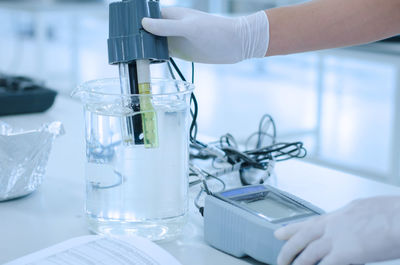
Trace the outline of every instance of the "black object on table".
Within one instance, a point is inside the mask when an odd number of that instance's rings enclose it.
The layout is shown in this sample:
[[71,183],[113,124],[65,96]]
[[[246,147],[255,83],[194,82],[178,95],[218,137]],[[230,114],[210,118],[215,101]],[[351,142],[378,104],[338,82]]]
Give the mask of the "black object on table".
[[42,83],[30,78],[22,76],[13,76],[0,74],[0,116],[17,114],[21,114],[43,112],[49,109],[53,105],[57,92],[45,87]]
[[382,40],[382,42],[395,42],[400,43],[400,35],[398,35],[396,36]]

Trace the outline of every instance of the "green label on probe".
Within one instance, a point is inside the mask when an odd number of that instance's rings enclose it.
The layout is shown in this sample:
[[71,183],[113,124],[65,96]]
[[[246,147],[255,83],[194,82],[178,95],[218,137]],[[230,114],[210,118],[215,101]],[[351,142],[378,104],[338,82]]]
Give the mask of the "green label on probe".
[[155,110],[151,102],[150,96],[146,96],[151,94],[150,87],[150,83],[140,83],[139,86],[139,93],[144,96],[140,96],[140,101],[143,131],[144,137],[144,144],[146,148],[158,148],[158,137],[157,122],[157,118]]

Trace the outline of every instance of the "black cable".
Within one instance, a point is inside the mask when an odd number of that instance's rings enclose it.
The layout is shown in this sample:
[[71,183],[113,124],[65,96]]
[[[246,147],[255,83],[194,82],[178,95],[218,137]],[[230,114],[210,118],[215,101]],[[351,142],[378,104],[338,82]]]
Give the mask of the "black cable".
[[[197,100],[194,94],[195,93],[192,93],[191,98],[191,104],[193,101],[194,107],[194,109],[193,114],[191,109],[192,117],[193,121],[195,121],[191,124],[190,133],[191,141],[196,142],[197,135],[198,129],[197,121],[198,111],[198,105]],[[191,63],[192,73],[192,84],[194,84],[195,79],[195,75],[194,62]],[[194,132],[193,134],[191,133]]]
[[[226,161],[233,165],[238,163],[242,163],[244,167],[251,167],[264,170],[268,169],[270,162],[274,161],[278,162],[288,160],[294,158],[303,158],[308,154],[302,142],[276,143],[276,128],[274,120],[270,115],[266,114],[261,119],[258,128],[258,132],[252,133],[246,142],[249,142],[249,138],[258,135],[257,139],[256,148],[244,151],[240,151],[237,146],[235,139],[231,134],[226,134],[220,137],[219,141],[215,142],[214,146],[220,149],[225,153]],[[202,152],[203,146],[196,146],[192,145],[192,150],[196,149],[199,153],[195,154],[191,154],[191,158],[195,158],[204,160],[209,159],[216,159],[216,156],[210,153]],[[263,139],[266,136],[270,137],[272,144],[262,147]],[[267,133],[270,127],[272,125],[272,133]],[[266,121],[271,125],[265,128]]]
[[192,84],[194,84],[194,77],[195,79],[194,70],[194,62],[191,63],[192,69]]
[[[226,134],[220,137],[219,143],[221,148],[224,146],[232,146],[237,149],[238,145],[234,137],[229,133]],[[224,144],[225,142],[225,145]]]
[[167,65],[169,70],[170,76],[171,74],[172,79],[176,80],[175,74],[174,74],[172,69],[171,66],[170,62],[167,63]]
[[264,136],[269,134],[265,133],[262,132],[266,131],[268,131],[263,129],[263,125],[267,122],[272,125],[272,134],[271,136],[272,140],[272,144],[275,144],[276,140],[276,127],[275,122],[271,115],[267,114],[265,114],[261,119],[259,124],[258,133],[258,137],[256,147],[259,148],[261,147],[263,140]]
[[[190,104],[190,112],[192,119],[193,120],[197,120],[197,115],[198,115],[197,111],[198,107],[197,101],[193,94],[191,95]],[[195,142],[195,140],[197,136],[197,131],[198,127],[197,126],[197,122],[192,122],[190,128],[190,138],[191,142]],[[192,110],[192,106],[193,104],[193,108]]]
[[264,166],[262,165],[256,160],[244,152],[242,152],[234,148],[228,147],[223,147],[222,149],[225,153],[228,159],[228,162],[232,164],[235,164],[240,162],[244,162],[249,165],[256,168],[263,169],[264,169]]
[[170,61],[175,70],[181,79],[181,80],[186,82],[186,79],[182,73],[172,57],[170,57]]
[[274,144],[270,146],[258,149],[245,151],[244,153],[258,162],[262,162],[263,161],[268,160],[272,157],[278,162],[288,160],[292,158],[303,158],[307,155],[307,151],[304,147],[302,142],[295,142],[291,143],[280,143]]
[[193,102],[194,108],[194,109],[192,117],[192,122],[190,126],[190,138],[192,142],[197,142],[196,137],[197,139],[197,133],[198,129],[197,125],[198,109],[198,103],[196,98],[192,92],[191,98],[191,102]]
[[[192,121],[190,127],[190,140],[192,143],[199,144],[203,146],[205,146],[205,145],[196,140],[197,136],[198,128],[197,124],[198,112],[198,102],[193,92],[191,95],[191,100],[190,98],[191,106],[193,103],[193,111],[192,108],[190,110],[192,118]],[[180,70],[174,59],[170,56],[170,61],[177,74],[178,74],[181,80],[186,82],[186,79]],[[192,83],[194,83],[194,64],[192,61],[191,65],[192,71]],[[175,77],[173,73],[171,67],[170,69],[171,75],[175,80]]]

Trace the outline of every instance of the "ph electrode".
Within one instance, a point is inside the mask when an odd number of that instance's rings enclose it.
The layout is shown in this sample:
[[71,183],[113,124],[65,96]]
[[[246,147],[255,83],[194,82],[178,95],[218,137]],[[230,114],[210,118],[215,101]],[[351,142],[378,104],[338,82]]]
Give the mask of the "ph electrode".
[[147,148],[154,148],[158,147],[158,139],[157,118],[151,100],[151,85],[150,63],[165,62],[169,60],[168,48],[166,38],[158,37],[146,32],[142,27],[141,22],[144,17],[160,18],[160,7],[158,1],[136,0],[123,0],[123,1],[111,3],[109,10],[109,32],[108,47],[109,63],[119,65],[119,70],[121,90],[122,95],[126,95],[126,100],[125,104],[133,111],[133,115],[126,117],[123,124],[122,133],[123,141],[128,144],[143,145]]

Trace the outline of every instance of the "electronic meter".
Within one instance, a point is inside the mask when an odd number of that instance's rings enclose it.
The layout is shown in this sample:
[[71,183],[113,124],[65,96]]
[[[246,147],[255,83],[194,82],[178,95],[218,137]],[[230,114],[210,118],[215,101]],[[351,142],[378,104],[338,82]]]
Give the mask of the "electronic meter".
[[292,195],[272,187],[263,185],[251,185],[225,191],[207,196],[205,200],[204,213],[204,226],[205,240],[213,247],[237,257],[249,256],[259,261],[271,264],[276,264],[277,257],[284,242],[276,239],[273,234],[276,229],[282,226],[292,223],[301,221],[314,216],[322,214],[322,210],[303,200]]

